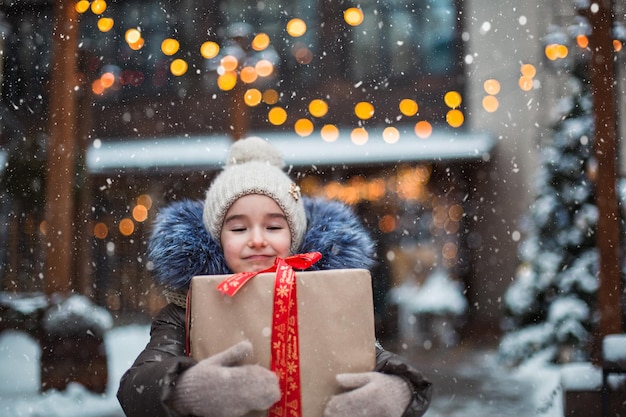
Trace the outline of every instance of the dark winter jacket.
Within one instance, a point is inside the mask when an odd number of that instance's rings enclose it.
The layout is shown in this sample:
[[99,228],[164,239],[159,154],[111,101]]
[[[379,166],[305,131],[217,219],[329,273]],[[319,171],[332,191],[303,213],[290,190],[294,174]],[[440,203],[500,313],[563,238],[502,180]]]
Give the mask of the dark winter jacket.
[[[177,416],[166,405],[174,383],[181,373],[198,362],[186,355],[186,313],[185,308],[171,302],[159,312],[152,323],[150,340],[133,365],[122,377],[118,393],[118,399],[128,417],[154,417]],[[203,206],[201,202],[182,201],[171,205],[163,210],[157,218],[148,247],[148,256],[153,268],[155,280],[169,292],[185,293],[192,279],[194,275],[230,274],[218,243],[206,231],[202,222],[202,212]],[[308,226],[300,253],[317,251],[322,253],[322,258],[309,270],[353,268],[370,268],[373,264],[374,244],[356,217],[348,207],[338,202],[305,199]],[[376,371],[402,376],[413,389],[413,398],[403,417],[418,417],[424,414],[430,402],[431,386],[414,367],[403,358],[377,346]]]

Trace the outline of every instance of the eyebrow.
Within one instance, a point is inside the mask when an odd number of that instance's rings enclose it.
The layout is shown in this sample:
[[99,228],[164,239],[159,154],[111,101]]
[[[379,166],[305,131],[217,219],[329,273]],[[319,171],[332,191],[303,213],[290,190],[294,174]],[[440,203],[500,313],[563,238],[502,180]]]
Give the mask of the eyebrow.
[[[247,216],[243,214],[234,214],[229,216],[224,220],[224,224],[226,224],[231,221],[236,220],[238,220],[246,218]],[[285,220],[287,220],[286,216],[283,213],[277,212],[273,213],[269,213],[264,217],[267,217],[271,219],[277,218],[281,218]]]

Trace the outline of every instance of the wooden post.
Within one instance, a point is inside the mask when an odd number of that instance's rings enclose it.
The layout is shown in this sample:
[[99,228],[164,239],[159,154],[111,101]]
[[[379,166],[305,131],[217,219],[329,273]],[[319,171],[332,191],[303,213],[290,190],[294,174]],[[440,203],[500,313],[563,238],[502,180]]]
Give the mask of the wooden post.
[[591,59],[590,66],[590,77],[593,96],[593,106],[595,130],[595,157],[598,164],[598,173],[596,187],[596,196],[599,215],[597,234],[597,244],[599,252],[599,278],[598,301],[600,320],[596,342],[596,351],[599,351],[599,344],[605,335],[623,332],[621,297],[622,289],[620,270],[621,249],[620,240],[620,216],[617,189],[618,128],[616,107],[614,47],[612,42],[613,12],[613,0],[600,0],[594,2],[593,7],[598,7],[598,10],[589,10],[586,15],[592,27],[590,38]]
[[44,290],[48,295],[57,292],[68,292],[71,288],[72,266],[72,258],[74,246],[73,220],[74,216],[74,197],[76,114],[76,90],[77,82],[76,74],[78,35],[78,24],[77,13],[74,8],[75,0],[59,0],[54,2],[52,42],[52,52],[51,75],[49,85],[50,104],[49,109],[49,138],[46,177],[46,253],[44,277]]
[[247,105],[245,103],[244,96],[246,88],[240,78],[231,92],[230,90],[231,98],[230,120],[232,131],[232,137],[234,141],[241,139],[247,135],[249,128],[249,118]]

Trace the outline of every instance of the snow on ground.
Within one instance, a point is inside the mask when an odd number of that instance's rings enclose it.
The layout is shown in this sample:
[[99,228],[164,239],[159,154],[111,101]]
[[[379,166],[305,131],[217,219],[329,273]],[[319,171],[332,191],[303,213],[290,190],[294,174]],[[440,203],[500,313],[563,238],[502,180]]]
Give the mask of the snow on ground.
[[[105,339],[109,363],[109,382],[106,394],[93,394],[78,384],[72,384],[63,392],[51,390],[44,393],[39,393],[39,367],[40,349],[38,344],[26,334],[13,331],[6,331],[0,335],[0,417],[123,417],[123,413],[115,397],[121,375],[129,367],[148,341],[150,328],[144,324],[111,328],[106,334]],[[540,357],[513,371],[506,370],[497,364],[495,351],[485,354],[484,363],[460,365],[459,374],[486,372],[482,379],[495,381],[492,386],[511,379],[522,381],[526,385],[530,384],[533,393],[525,408],[533,410],[532,415],[538,417],[563,417],[559,367],[548,367]],[[482,403],[479,397],[451,413],[436,398],[426,416],[492,416],[489,412],[490,403]]]
[[41,355],[40,348],[36,341],[24,333],[12,331],[6,331],[0,334],[0,417],[111,417],[124,416],[116,397],[116,393],[122,373],[128,369],[149,339],[149,327],[144,325],[132,325],[112,329],[105,334],[105,342],[109,364],[109,380],[106,394],[93,394],[78,384],[72,384],[63,392],[52,390],[43,393],[39,392],[40,375],[39,360]]
[[547,365],[549,357],[543,357],[539,353],[535,357],[529,360],[514,371],[513,376],[518,379],[530,382],[531,386],[535,388],[533,391],[533,398],[530,399],[530,403],[534,405],[535,415],[538,417],[561,417],[564,415],[563,404],[563,397],[561,387],[561,368],[556,365]]

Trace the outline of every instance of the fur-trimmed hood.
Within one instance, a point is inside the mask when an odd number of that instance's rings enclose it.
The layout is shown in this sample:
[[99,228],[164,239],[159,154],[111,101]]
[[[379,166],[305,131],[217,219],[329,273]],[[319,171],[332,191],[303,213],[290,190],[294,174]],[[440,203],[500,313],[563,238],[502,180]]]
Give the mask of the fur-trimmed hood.
[[[155,282],[170,290],[179,291],[188,289],[193,276],[198,275],[232,274],[226,264],[219,243],[209,235],[202,222],[203,202],[185,200],[173,203],[162,210],[157,217],[148,244],[148,256]],[[305,198],[304,198],[307,221],[307,227],[303,242],[298,252],[303,253],[317,251],[322,254],[322,259],[312,266],[309,270],[356,268],[370,269],[374,264],[375,249],[373,241],[353,211],[341,202],[318,199]]]

